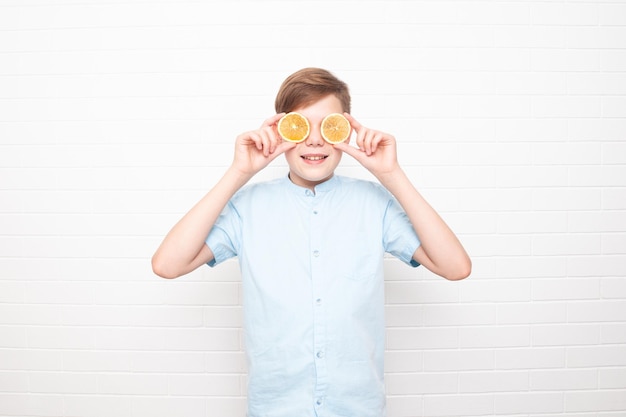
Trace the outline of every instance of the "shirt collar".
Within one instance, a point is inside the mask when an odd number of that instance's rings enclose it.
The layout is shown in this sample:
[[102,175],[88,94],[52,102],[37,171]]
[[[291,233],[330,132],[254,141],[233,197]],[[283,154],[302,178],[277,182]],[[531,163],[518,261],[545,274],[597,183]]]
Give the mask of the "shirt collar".
[[[319,184],[315,188],[315,194],[328,192],[338,187],[340,182],[339,178],[335,173],[331,178],[324,182]],[[299,186],[295,184],[290,180],[288,175],[284,176],[284,181],[288,189],[292,192],[302,195],[314,195],[308,188]]]

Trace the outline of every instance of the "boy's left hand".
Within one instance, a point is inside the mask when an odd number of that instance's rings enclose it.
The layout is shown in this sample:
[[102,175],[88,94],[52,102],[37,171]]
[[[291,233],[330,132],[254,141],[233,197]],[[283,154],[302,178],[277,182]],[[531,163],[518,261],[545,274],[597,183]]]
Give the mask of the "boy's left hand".
[[370,129],[362,125],[348,113],[343,113],[350,123],[356,134],[356,147],[349,145],[348,141],[334,145],[335,148],[350,155],[373,174],[377,177],[382,175],[391,173],[398,168],[396,141],[392,135],[382,132]]

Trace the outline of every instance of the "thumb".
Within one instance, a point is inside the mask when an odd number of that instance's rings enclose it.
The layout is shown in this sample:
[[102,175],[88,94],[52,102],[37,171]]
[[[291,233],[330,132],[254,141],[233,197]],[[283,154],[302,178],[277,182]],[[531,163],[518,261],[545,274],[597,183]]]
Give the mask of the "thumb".
[[346,142],[342,142],[334,145],[335,148],[351,156],[359,162],[360,158],[364,155],[364,152],[359,149],[354,147],[350,145]]
[[287,141],[283,141],[277,145],[275,150],[274,151],[271,155],[273,159],[277,157],[279,155],[297,146],[297,143]]

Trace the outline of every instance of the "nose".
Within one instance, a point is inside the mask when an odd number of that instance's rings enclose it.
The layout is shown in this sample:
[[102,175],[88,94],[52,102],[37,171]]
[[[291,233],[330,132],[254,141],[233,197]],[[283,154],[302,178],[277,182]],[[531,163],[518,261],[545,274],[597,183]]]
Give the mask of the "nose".
[[311,126],[311,130],[309,134],[309,135],[305,141],[306,146],[320,146],[324,145],[324,140],[321,134],[319,127],[315,127]]

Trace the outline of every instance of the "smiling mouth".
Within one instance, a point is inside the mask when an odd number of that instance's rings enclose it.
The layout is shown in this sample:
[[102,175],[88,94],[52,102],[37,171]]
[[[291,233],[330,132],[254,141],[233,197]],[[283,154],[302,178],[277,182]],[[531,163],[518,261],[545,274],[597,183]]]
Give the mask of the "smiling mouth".
[[319,161],[327,158],[329,156],[327,155],[302,155],[301,158],[311,161]]

